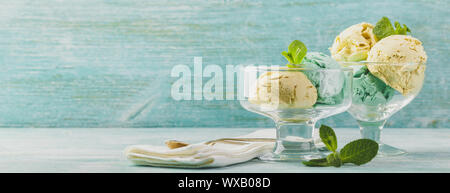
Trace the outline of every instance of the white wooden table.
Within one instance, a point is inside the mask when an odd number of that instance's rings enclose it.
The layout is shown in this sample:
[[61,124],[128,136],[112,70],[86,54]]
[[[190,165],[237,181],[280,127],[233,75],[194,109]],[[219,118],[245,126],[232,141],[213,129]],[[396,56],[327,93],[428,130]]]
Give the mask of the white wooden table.
[[[450,129],[385,129],[382,136],[385,142],[400,148],[405,149],[410,153],[404,156],[384,158],[376,158],[371,162],[362,166],[347,165],[340,168],[316,168],[306,167],[299,163],[283,163],[279,162],[271,163],[255,160],[245,163],[222,168],[206,169],[181,169],[135,166],[124,157],[123,151],[126,146],[136,144],[142,144],[163,145],[166,139],[176,139],[192,143],[216,138],[237,136],[251,132],[258,129],[252,128],[147,128],[75,128],[71,129],[53,128],[1,128],[0,133],[0,172],[157,172],[161,173],[194,172],[272,172],[280,173],[289,172],[392,172],[450,172]],[[337,128],[336,130],[340,147],[346,143],[359,137],[359,130],[355,128]]]

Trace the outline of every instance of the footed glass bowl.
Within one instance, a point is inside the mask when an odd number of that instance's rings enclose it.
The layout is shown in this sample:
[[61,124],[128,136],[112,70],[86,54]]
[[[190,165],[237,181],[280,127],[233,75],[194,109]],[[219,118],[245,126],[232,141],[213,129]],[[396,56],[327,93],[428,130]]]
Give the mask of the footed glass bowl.
[[326,157],[326,155],[318,150],[314,142],[313,135],[316,121],[345,111],[351,106],[351,92],[352,68],[332,69],[311,69],[278,67],[249,66],[241,69],[241,74],[244,78],[243,84],[239,86],[243,89],[244,96],[239,100],[242,107],[249,111],[271,118],[276,124],[277,135],[276,144],[272,152],[261,157],[262,160],[279,161],[290,161],[307,160]]
[[[357,121],[360,128],[362,138],[366,138],[374,140],[380,144],[379,149],[378,156],[393,156],[405,154],[405,150],[399,149],[383,143],[380,136],[387,119],[411,102],[418,94],[422,87],[424,78],[425,64],[417,63],[410,63],[400,64],[376,62],[341,62],[341,65],[350,67],[354,69],[352,104],[348,111]],[[369,73],[369,65],[378,74]],[[390,86],[385,82],[389,82]]]

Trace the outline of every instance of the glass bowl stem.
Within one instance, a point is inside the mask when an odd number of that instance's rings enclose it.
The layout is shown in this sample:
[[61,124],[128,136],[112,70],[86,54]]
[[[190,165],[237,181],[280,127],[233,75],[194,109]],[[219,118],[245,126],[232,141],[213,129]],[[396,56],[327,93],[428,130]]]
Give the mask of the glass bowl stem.
[[370,139],[375,141],[379,144],[379,148],[377,156],[382,157],[396,156],[405,154],[408,153],[404,150],[388,145],[381,142],[381,132],[384,127],[386,120],[384,120],[373,122],[361,121],[359,120],[357,121],[360,127],[360,131],[362,139],[363,138]]
[[290,161],[307,160],[321,158],[325,157],[324,153],[319,152],[317,148],[314,143],[313,134],[315,123],[315,121],[307,121],[305,122],[276,122],[277,138],[273,152],[263,156],[259,158],[263,160],[274,161]]

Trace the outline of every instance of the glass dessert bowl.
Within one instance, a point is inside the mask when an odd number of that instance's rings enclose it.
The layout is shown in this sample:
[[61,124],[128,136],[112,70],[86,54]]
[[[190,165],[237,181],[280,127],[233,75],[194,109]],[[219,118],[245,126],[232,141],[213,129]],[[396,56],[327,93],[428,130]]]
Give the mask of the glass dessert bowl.
[[362,138],[366,138],[374,140],[379,143],[379,149],[378,156],[393,156],[405,154],[405,150],[399,149],[381,142],[381,132],[385,124],[387,119],[407,105],[417,96],[421,89],[423,84],[425,67],[425,63],[404,63],[400,64],[396,63],[376,62],[341,62],[341,65],[354,68],[352,105],[347,111],[357,120]]
[[351,106],[351,85],[353,72],[351,68],[341,68],[331,69],[317,68],[313,69],[303,68],[293,68],[273,66],[272,67],[256,66],[249,66],[241,69],[241,74],[244,79],[244,83],[242,87],[244,95],[240,102],[243,108],[249,111],[263,115],[272,119],[276,123],[277,136],[274,151],[259,158],[263,160],[278,161],[290,161],[307,160],[326,157],[323,153],[319,151],[314,142],[313,135],[316,121],[345,111]]

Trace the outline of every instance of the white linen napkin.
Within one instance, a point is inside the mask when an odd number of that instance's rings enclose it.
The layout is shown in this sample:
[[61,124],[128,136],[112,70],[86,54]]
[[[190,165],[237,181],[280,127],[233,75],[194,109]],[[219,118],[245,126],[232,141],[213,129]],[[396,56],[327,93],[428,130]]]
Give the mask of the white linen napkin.
[[231,138],[225,138],[194,144],[188,144],[172,140],[166,141],[166,146],[135,145],[127,147],[125,150],[126,157],[135,164],[142,165],[165,167],[195,168],[212,167],[220,167],[248,161],[263,155],[272,151],[275,143],[276,133],[276,129],[262,129],[243,136]]

